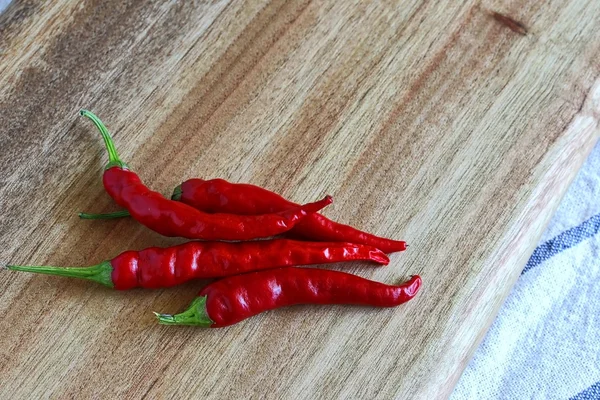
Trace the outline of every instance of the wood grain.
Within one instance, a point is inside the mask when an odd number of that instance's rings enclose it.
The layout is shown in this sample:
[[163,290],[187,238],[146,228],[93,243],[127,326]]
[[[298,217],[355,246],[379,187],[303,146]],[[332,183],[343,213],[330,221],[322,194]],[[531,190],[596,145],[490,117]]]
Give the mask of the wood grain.
[[385,282],[399,282],[411,274],[422,274],[425,289],[414,301],[394,310],[303,306],[270,312],[226,329],[208,330],[157,326],[150,311],[177,312],[185,307],[203,283],[196,282],[169,290],[116,292],[84,282],[0,271],[0,398],[182,398],[447,398],[522,268],[559,201],[599,134],[600,98],[600,3],[594,0],[432,1],[207,1],[203,2],[83,1],[50,2],[14,1],[0,17],[0,203],[2,212],[0,261],[18,264],[86,265],[110,258],[124,250],[179,243],[183,240],[162,238],[130,220],[100,222],[78,221],[76,211],[108,211],[116,208],[102,189],[100,176],[107,157],[95,129],[76,115],[81,107],[92,109],[110,126],[122,156],[150,186],[166,193],[188,177],[216,177],[262,185],[301,203],[330,192],[337,202],[325,211],[328,216],[379,234],[408,240],[409,251],[393,255],[390,267],[376,269],[353,263],[351,272]]

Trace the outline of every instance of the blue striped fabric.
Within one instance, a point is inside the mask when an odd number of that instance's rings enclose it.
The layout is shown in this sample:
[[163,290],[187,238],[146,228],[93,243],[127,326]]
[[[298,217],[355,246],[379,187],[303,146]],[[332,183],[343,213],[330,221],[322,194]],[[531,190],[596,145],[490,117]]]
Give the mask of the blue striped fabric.
[[597,382],[597,383],[573,397],[569,400],[596,400],[600,399],[600,382]]
[[584,240],[593,236],[600,232],[600,214],[597,214],[587,220],[579,225],[564,232],[552,239],[540,245],[536,248],[522,272],[522,274],[526,273],[532,268],[540,264],[563,251],[568,249],[576,245]]
[[[576,245],[584,240],[593,236],[600,232],[600,213],[590,218],[579,225],[568,230],[562,233],[556,237],[542,244],[536,248],[522,272],[523,274],[531,269],[563,251],[568,249]],[[600,400],[600,381],[570,399],[571,400]]]

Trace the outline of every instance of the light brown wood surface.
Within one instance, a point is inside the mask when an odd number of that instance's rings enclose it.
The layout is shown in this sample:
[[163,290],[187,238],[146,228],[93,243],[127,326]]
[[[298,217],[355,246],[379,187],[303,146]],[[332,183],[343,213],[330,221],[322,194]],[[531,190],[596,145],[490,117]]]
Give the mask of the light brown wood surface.
[[[76,114],[83,106],[97,113],[113,133],[121,155],[148,185],[169,195],[173,187],[189,177],[219,178],[262,185],[301,203],[332,193],[336,202],[323,213],[332,218],[378,234],[406,240],[410,246],[406,253],[392,255],[389,267],[377,268],[361,263],[335,267],[391,284],[420,273],[425,286],[414,301],[394,309],[301,306],[269,312],[231,327],[211,330],[158,326],[151,311],[174,312],[184,309],[205,281],[167,290],[116,292],[88,282],[0,270],[0,398],[307,398],[447,398],[517,277],[572,178],[597,139],[600,110],[600,4],[597,0],[433,1],[320,1],[104,2],[74,1],[32,2],[16,0],[0,17],[0,263],[89,266],[126,250],[179,243],[184,240],[163,238],[131,220],[97,222],[77,220],[77,211],[102,212],[117,209],[100,184],[107,157],[97,130]],[[491,17],[495,11],[523,24],[524,29],[506,19]]]

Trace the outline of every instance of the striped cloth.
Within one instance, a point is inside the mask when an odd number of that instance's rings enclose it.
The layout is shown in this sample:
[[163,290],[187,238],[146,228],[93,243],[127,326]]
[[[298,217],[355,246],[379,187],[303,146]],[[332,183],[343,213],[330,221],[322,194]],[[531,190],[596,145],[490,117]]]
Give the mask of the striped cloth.
[[595,148],[571,186],[538,246],[535,250],[495,321],[463,374],[451,396],[452,400],[471,399],[562,399],[583,400],[600,399],[600,142]]

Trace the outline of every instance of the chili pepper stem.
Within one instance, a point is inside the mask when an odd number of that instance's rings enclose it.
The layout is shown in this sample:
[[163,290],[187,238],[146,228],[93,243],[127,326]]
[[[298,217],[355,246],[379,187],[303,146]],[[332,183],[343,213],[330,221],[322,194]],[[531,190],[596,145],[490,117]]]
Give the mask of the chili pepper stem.
[[214,324],[214,323],[207,314],[206,306],[207,296],[201,296],[194,299],[187,310],[181,313],[175,315],[154,313],[156,316],[160,324],[167,325],[185,325],[205,327],[209,327]]
[[107,213],[86,213],[82,212],[78,213],[80,219],[96,220],[105,219],[114,219],[126,217],[130,217],[129,211],[125,210],[118,211]]
[[182,186],[181,184],[174,188],[171,198],[171,200],[180,201],[182,196]]
[[44,274],[57,276],[72,277],[90,280],[99,283],[108,287],[114,287],[111,277],[113,269],[110,261],[105,261],[99,264],[87,267],[64,267],[42,266],[26,266],[8,265],[5,267],[11,270]]
[[124,169],[128,169],[127,164],[122,161],[119,156],[111,136],[107,128],[97,116],[88,110],[82,109],[80,111],[80,115],[90,119],[100,132],[102,136],[107,150],[109,155],[109,162],[105,168],[108,169],[114,167],[119,167]]

